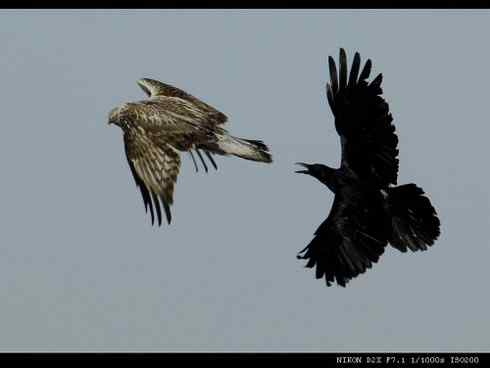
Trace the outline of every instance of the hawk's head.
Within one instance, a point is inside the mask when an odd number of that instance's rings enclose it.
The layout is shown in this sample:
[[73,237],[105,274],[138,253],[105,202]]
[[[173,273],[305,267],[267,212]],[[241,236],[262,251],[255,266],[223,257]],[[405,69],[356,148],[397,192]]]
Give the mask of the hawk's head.
[[108,122],[108,125],[112,124],[116,124],[117,125],[119,121],[119,116],[120,108],[118,107],[114,108],[109,112]]
[[114,124],[120,126],[121,126],[123,122],[125,117],[127,117],[128,104],[123,104],[123,105],[113,108],[109,113],[108,121],[108,125]]

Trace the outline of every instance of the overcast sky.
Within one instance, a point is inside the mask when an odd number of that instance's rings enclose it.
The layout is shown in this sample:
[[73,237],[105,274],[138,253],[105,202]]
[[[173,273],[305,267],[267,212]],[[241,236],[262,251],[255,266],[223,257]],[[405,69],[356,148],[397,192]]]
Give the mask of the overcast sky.
[[[2,103],[0,222],[0,350],[5,351],[420,351],[489,351],[489,185],[488,162],[490,59],[490,13],[486,11],[100,11],[5,11],[0,12],[0,96]],[[328,55],[338,58],[339,46],[347,50],[350,65],[354,51],[373,61],[373,75],[384,73],[383,87],[400,141],[400,184],[415,182],[427,192],[440,217],[442,234],[430,251],[402,254],[389,246],[376,266],[349,283],[347,288],[327,287],[295,255],[311,240],[313,233],[329,213],[334,195],[313,178],[295,174],[294,161],[319,162],[338,167],[341,150],[325,95]],[[144,76],[171,83],[195,95],[229,115],[229,132],[240,137],[263,140],[270,146],[275,161],[271,166],[230,157],[218,157],[219,172],[195,173],[190,157],[185,153],[176,189],[172,226],[152,227],[124,156],[121,129],[107,125],[107,113],[118,104],[145,98],[135,81]]]

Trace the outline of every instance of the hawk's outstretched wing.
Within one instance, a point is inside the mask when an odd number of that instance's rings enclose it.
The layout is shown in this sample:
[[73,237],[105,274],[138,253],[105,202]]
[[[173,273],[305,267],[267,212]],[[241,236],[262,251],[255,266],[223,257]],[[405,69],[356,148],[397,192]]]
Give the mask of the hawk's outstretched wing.
[[312,268],[316,266],[316,279],[325,277],[326,285],[330,286],[335,281],[341,286],[346,286],[347,282],[358,275],[363,273],[375,263],[383,253],[387,243],[384,225],[380,220],[382,216],[380,205],[374,202],[372,197],[349,191],[345,193],[340,192],[336,194],[332,208],[328,217],[317,229],[311,242],[298,254],[297,258],[309,260],[305,267]]
[[[201,135],[213,134],[218,127],[226,123],[227,116],[213,107],[184,91],[176,87],[148,78],[138,80],[138,84],[149,97],[149,99],[133,106],[133,111],[138,115],[144,115],[146,120],[152,125],[161,125],[159,126],[171,125],[174,131],[179,129],[184,133],[194,134],[201,130]],[[206,172],[208,172],[208,168],[202,155],[199,149],[203,149],[206,156],[210,161],[213,167],[217,170],[217,165],[211,153],[207,150],[196,146],[195,150]],[[198,167],[191,149],[189,151],[197,173]]]
[[223,125],[227,120],[227,116],[213,107],[184,91],[176,87],[163,83],[159,81],[147,78],[142,78],[137,83],[150,98],[150,100],[158,100],[159,97],[172,97],[181,99],[185,101],[189,102],[207,116],[207,120],[213,123],[213,125]]
[[150,209],[152,221],[154,224],[154,207],[156,212],[159,225],[161,225],[162,217],[160,206],[160,201],[163,207],[169,225],[171,221],[171,215],[170,206],[173,202],[173,195],[174,187],[180,168],[180,157],[178,152],[171,146],[167,144],[155,144],[150,137],[146,135],[141,128],[130,133],[126,132],[124,136],[125,151],[132,174],[138,187],[140,188],[146,212]]
[[350,167],[361,179],[368,180],[383,187],[397,183],[398,165],[398,139],[395,133],[395,127],[391,124],[393,119],[389,111],[389,106],[381,96],[382,92],[381,86],[382,78],[380,73],[371,83],[367,82],[371,69],[371,60],[367,60],[359,76],[360,67],[361,63],[359,53],[355,54],[350,73],[348,76],[346,52],[341,48],[339,60],[339,77],[333,57],[329,57],[330,81],[327,85],[327,95],[329,104],[335,117],[335,127],[341,138],[342,152],[342,158],[341,167]]

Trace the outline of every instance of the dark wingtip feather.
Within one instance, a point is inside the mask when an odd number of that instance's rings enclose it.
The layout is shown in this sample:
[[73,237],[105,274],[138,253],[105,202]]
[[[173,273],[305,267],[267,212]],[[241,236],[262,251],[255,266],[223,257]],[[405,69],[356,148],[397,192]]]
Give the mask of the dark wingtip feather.
[[370,59],[368,59],[365,64],[359,78],[360,82],[361,80],[365,80],[370,77],[369,76],[371,71],[372,63]]
[[337,93],[338,89],[338,78],[337,71],[334,59],[333,59],[330,55],[328,59],[329,63],[329,68],[331,83],[331,87],[334,94]]
[[168,204],[162,196],[161,198],[162,202],[165,212],[167,221],[170,226],[172,218],[170,208]]
[[154,225],[154,213],[152,203],[150,199],[150,207],[149,205],[150,209],[151,219],[151,224]]
[[307,245],[307,246],[297,253],[296,257],[298,258],[296,259],[303,259],[307,258],[307,255],[306,254],[309,248],[309,245]]
[[357,51],[354,56],[349,79],[348,86],[351,87],[355,86],[357,84],[357,80],[360,67],[360,61],[361,63],[360,56],[360,55]]
[[335,99],[333,93],[333,92],[330,85],[328,83],[327,85],[327,99],[330,107],[333,113],[334,112],[335,114],[335,108],[334,110],[335,104]]
[[[162,222],[162,216],[159,201],[157,196],[152,192],[152,196],[156,211],[157,215],[158,222],[158,226],[161,226]],[[153,225],[153,222],[152,223]]]
[[320,279],[324,277],[325,272],[323,268],[317,266],[316,270],[315,271],[315,277],[316,279]]
[[136,184],[136,185],[140,190],[145,208],[145,212],[147,213],[148,211],[148,207],[151,206],[151,202],[149,200],[149,194],[145,187],[144,187],[142,182],[140,182],[135,176]]
[[147,213],[149,208],[150,210],[152,225],[154,224],[154,215],[152,202],[150,194],[143,181],[139,177],[132,162],[129,158],[128,151],[128,146],[125,138],[124,143],[125,152],[130,169],[131,172],[136,184],[136,186],[140,188],[140,190],[145,208],[145,212]]
[[374,89],[379,89],[381,85],[383,77],[382,73],[378,74],[374,80],[370,83],[370,87]]
[[154,215],[152,201],[149,193],[143,182],[141,182],[138,178],[137,183],[137,184],[140,189],[142,195],[143,201],[145,208],[145,213],[148,213],[148,207],[150,210],[151,220],[153,226],[154,220]]
[[346,87],[347,79],[347,56],[345,51],[342,47],[340,50],[339,57],[340,78],[340,83],[339,88],[342,89]]

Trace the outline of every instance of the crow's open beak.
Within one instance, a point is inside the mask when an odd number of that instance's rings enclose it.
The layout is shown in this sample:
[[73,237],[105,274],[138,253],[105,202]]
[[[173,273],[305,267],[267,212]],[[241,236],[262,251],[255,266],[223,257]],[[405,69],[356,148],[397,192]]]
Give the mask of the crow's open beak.
[[305,168],[307,169],[305,170],[298,170],[294,172],[297,173],[309,174],[309,165],[305,163],[297,162],[296,164],[304,167]]

